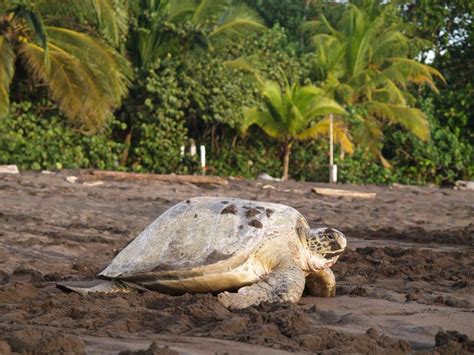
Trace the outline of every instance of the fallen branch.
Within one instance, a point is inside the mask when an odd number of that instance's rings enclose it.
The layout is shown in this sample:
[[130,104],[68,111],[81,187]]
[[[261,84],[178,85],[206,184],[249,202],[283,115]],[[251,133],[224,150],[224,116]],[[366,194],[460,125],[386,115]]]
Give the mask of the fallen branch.
[[342,197],[361,198],[370,199],[375,198],[376,194],[377,193],[366,193],[353,191],[336,189],[326,188],[314,188],[311,190],[317,194],[334,197],[339,197],[344,196]]
[[81,175],[81,180],[97,180],[101,179],[105,180],[107,179],[121,181],[131,180],[140,181],[157,181],[173,183],[189,183],[199,185],[208,184],[223,185],[227,185],[228,181],[222,177],[214,176],[184,175],[172,175],[150,174],[133,173],[110,171],[95,170],[91,172]]

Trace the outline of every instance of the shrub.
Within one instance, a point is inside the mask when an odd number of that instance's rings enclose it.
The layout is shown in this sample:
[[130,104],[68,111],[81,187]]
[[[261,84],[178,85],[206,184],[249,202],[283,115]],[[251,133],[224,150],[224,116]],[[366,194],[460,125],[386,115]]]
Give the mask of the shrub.
[[48,100],[33,106],[32,102],[24,101],[12,104],[8,116],[0,120],[0,164],[16,164],[21,169],[30,169],[35,170],[48,169],[52,170],[64,168],[85,168],[116,169],[118,157],[123,146],[109,139],[110,128],[100,134],[88,136],[78,131],[60,115],[59,111]]

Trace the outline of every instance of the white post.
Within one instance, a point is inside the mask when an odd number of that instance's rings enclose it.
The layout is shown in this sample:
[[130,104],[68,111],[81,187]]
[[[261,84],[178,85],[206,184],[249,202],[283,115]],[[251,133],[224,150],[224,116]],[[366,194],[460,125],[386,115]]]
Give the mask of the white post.
[[191,139],[190,154],[191,156],[195,156],[197,152],[195,143],[193,139]]
[[334,122],[333,115],[331,112],[330,117],[330,154],[329,175],[329,182],[332,183],[336,183],[337,181],[337,167],[334,163]]
[[203,175],[205,175],[206,159],[206,150],[204,145],[201,145],[200,148],[200,154],[201,166]]

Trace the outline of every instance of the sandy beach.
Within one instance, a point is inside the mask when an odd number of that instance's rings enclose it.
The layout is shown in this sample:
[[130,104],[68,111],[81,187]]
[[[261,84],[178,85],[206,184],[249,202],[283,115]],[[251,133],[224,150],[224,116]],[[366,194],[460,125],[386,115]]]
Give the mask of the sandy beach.
[[[377,193],[374,199],[320,196],[311,191],[315,187],[332,187],[326,184],[230,179],[228,185],[104,180],[98,184],[85,184],[80,178],[74,183],[66,181],[67,176],[80,176],[79,170],[47,174],[27,172],[16,175],[0,175],[0,352],[65,352],[112,354],[122,353],[161,354],[282,354],[287,352],[332,354],[341,353],[470,353],[474,349],[474,300],[474,192],[434,187],[336,185],[340,189]],[[55,285],[56,281],[91,279],[108,264],[114,255],[160,214],[179,201],[200,195],[242,198],[287,204],[301,211],[312,227],[329,226],[339,229],[348,237],[348,249],[333,268],[338,284],[336,297],[327,299],[304,296],[298,304],[265,304],[238,311],[229,311],[218,303],[216,297],[210,294],[171,296],[150,292],[139,294],[99,294],[86,296],[60,291]]]

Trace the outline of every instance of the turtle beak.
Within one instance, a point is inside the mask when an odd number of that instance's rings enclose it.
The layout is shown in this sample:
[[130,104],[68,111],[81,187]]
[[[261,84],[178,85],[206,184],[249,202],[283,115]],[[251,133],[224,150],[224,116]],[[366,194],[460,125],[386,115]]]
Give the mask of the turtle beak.
[[337,230],[333,229],[332,230],[333,234],[336,241],[339,246],[340,251],[344,251],[347,245],[347,241],[346,238],[343,233]]

